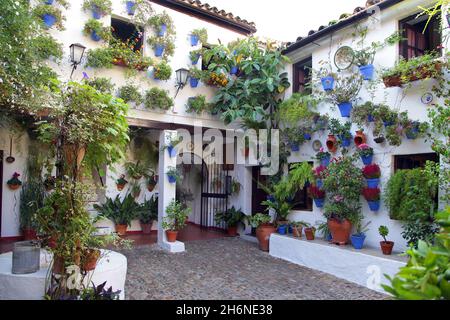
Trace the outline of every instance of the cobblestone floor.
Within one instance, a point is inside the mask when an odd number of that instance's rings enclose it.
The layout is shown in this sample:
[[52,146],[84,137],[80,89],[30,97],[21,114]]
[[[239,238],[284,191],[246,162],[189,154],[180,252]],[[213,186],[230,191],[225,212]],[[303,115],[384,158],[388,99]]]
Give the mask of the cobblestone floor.
[[285,261],[274,258],[259,250],[256,244],[236,238],[226,238],[211,240],[186,242],[186,252],[174,255],[161,251],[156,245],[136,247],[123,252],[128,257],[128,272],[126,284],[126,299],[156,299],[160,300],[181,299],[210,299],[214,300],[231,299],[280,299],[284,300],[295,299],[386,299],[386,296],[349,282],[334,277],[321,272],[302,267]]

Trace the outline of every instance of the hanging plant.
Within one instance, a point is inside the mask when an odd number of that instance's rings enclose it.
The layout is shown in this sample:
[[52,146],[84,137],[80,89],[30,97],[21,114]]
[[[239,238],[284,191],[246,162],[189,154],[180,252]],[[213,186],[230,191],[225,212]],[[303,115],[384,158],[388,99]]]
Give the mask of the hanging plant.
[[169,96],[169,92],[165,90],[161,89],[158,88],[158,87],[154,87],[146,91],[144,100],[144,104],[147,109],[153,109],[168,110],[175,105],[173,99]]
[[208,40],[208,33],[206,29],[204,28],[200,29],[194,29],[191,33],[190,38],[191,42],[191,46],[197,46],[200,41],[203,44],[207,44]]
[[65,29],[63,23],[65,19],[60,9],[54,6],[50,5],[43,4],[37,6],[33,9],[33,13],[38,17],[42,18],[44,28],[49,29],[54,26],[61,31]]
[[189,69],[189,76],[190,84],[191,88],[196,88],[198,85],[201,78],[202,80],[203,75],[203,71],[199,69],[194,67]]
[[325,191],[316,186],[312,185],[308,190],[310,195],[313,199],[315,204],[318,208],[322,208],[324,205],[325,199],[325,195],[326,197]]
[[90,35],[92,40],[95,41],[100,41],[101,39],[108,40],[111,35],[110,29],[106,27],[104,27],[102,23],[100,21],[93,19],[89,19],[86,23],[83,30],[83,34],[86,36]]
[[357,151],[364,165],[369,165],[372,163],[373,159],[373,155],[374,153],[373,148],[372,148],[366,144],[360,144],[358,147]]
[[145,175],[147,171],[147,167],[138,160],[136,163],[132,162],[129,162],[125,163],[125,169],[128,175],[134,179],[135,180],[139,180]]
[[353,106],[351,114],[351,118],[352,122],[357,124],[360,128],[367,125],[375,120],[374,117],[374,110],[376,109],[376,105],[369,101],[362,104]]
[[166,172],[169,182],[169,183],[174,184],[181,181],[182,177],[179,172],[175,167],[169,167],[167,172]]
[[141,93],[139,92],[139,88],[136,86],[131,84],[127,84],[119,88],[118,93],[118,97],[122,99],[125,103],[133,102],[137,105],[139,105],[143,102],[143,98]]
[[368,188],[378,188],[380,182],[381,172],[380,167],[376,164],[369,164],[364,167],[362,171],[363,175],[366,179],[367,184]]
[[168,37],[152,36],[147,39],[147,43],[154,49],[154,53],[156,57],[162,57],[163,59],[167,59],[172,56],[174,55],[175,48],[174,39],[173,37]]
[[82,7],[83,11],[92,11],[93,17],[95,19],[100,19],[102,16],[111,14],[112,10],[112,2],[109,0],[84,0]]
[[378,188],[364,188],[362,192],[362,193],[368,204],[371,211],[375,212],[379,211],[380,205],[380,189]]
[[162,60],[162,61],[154,66],[153,75],[154,75],[154,79],[165,81],[170,80],[172,73],[172,69],[168,63],[164,60]]
[[157,178],[154,173],[153,171],[151,174],[147,176],[147,188],[149,192],[153,192],[153,191],[157,184]]
[[350,146],[352,139],[352,135],[350,131],[351,129],[351,122],[347,122],[343,124],[340,123],[339,120],[335,119],[331,119],[329,123],[329,129],[333,137],[338,137],[341,145],[346,148]]
[[196,50],[190,51],[189,58],[190,56],[190,60],[192,64],[193,65],[197,65],[199,60],[202,55],[202,49],[200,49]]
[[334,73],[332,71],[331,65],[326,65],[328,66],[321,66],[321,67],[318,72],[317,75],[320,80],[322,87],[324,91],[329,92],[333,90],[334,89],[335,81],[337,75]]
[[352,102],[357,96],[362,86],[362,78],[356,74],[351,74],[353,75],[342,77],[344,76],[339,76],[336,80],[335,86],[334,90],[329,92],[328,97],[332,103],[337,104],[340,111],[342,117],[350,117],[352,108]]
[[116,186],[118,191],[122,191],[128,182],[125,178],[125,176],[123,173],[118,180],[116,182]]
[[156,30],[159,37],[163,37],[167,35],[171,36],[175,34],[175,29],[173,21],[169,14],[165,11],[163,11],[163,13],[154,15],[150,18],[148,20],[147,24],[151,26]]
[[318,153],[317,153],[315,158],[320,161],[320,163],[321,165],[326,167],[329,165],[331,157],[331,155],[329,152],[325,151],[324,150],[323,146]]
[[186,112],[191,113],[201,114],[204,111],[208,110],[208,104],[206,101],[206,96],[204,95],[196,95],[198,96],[188,98],[187,109],[186,107]]
[[20,174],[16,172],[15,171],[11,179],[10,178],[7,182],[8,187],[12,190],[16,190],[20,188],[22,184],[22,182],[23,181],[19,180]]
[[292,152],[299,152],[300,150],[300,145],[304,143],[305,141],[304,135],[302,134],[301,133],[299,128],[287,128],[282,131],[282,132],[285,142],[290,148]]

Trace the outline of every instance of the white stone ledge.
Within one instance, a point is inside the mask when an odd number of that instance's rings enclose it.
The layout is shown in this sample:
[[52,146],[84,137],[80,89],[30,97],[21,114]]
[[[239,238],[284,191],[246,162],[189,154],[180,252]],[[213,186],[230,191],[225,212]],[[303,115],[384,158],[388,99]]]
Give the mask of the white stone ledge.
[[406,257],[400,257],[397,255],[387,256],[383,256],[381,252],[371,249],[355,250],[351,245],[345,246],[340,246],[334,245],[320,239],[310,241],[277,234],[272,234],[270,238],[270,255],[308,268],[318,270],[363,286],[373,290],[385,293],[379,284],[390,284],[384,275],[394,276],[399,270],[399,268],[406,264]]

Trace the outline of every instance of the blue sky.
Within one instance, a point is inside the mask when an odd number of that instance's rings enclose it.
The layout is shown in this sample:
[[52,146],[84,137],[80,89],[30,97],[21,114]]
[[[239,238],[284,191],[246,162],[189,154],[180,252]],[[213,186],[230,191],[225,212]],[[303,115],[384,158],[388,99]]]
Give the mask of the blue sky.
[[261,0],[202,0],[223,10],[229,11],[247,20],[255,22],[258,29],[258,35],[263,36],[282,41],[293,41],[299,36],[305,36],[312,29],[316,30],[319,26],[339,17],[342,13],[353,12],[354,7],[365,5],[366,0]]

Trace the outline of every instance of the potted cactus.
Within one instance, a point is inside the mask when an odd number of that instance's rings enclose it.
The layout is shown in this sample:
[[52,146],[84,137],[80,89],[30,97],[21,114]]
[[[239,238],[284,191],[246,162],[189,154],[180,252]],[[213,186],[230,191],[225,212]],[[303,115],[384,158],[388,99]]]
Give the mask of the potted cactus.
[[382,237],[384,241],[381,241],[380,244],[382,251],[383,254],[386,255],[391,255],[394,246],[394,242],[390,241],[387,241],[386,237],[387,237],[389,233],[389,229],[385,226],[380,226],[378,232],[379,230],[379,233]]

